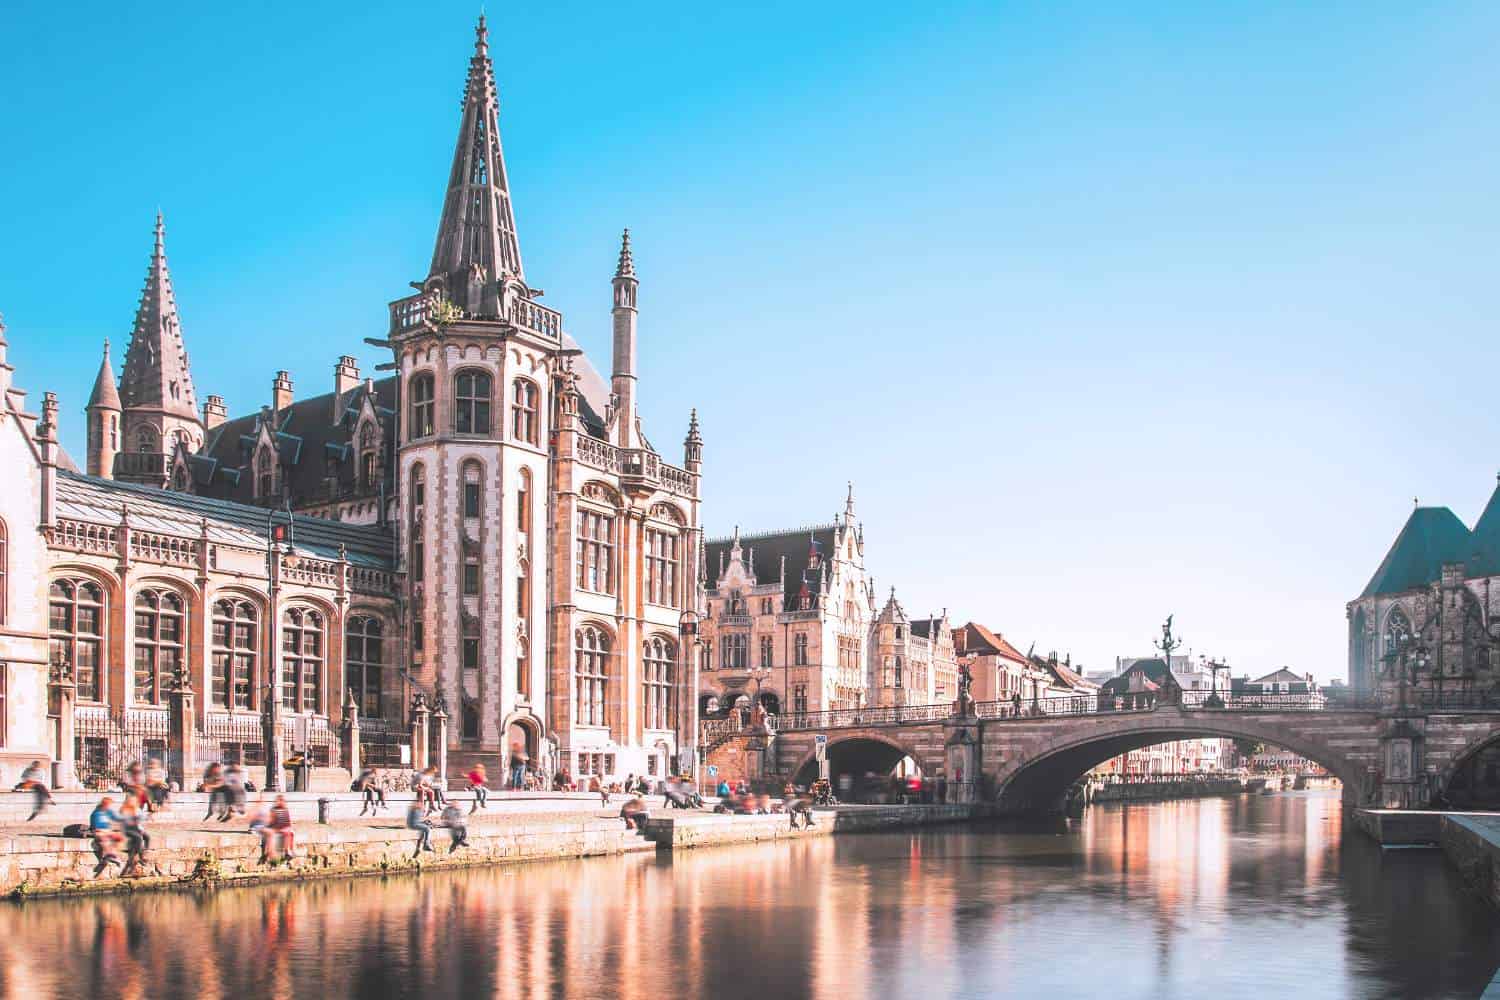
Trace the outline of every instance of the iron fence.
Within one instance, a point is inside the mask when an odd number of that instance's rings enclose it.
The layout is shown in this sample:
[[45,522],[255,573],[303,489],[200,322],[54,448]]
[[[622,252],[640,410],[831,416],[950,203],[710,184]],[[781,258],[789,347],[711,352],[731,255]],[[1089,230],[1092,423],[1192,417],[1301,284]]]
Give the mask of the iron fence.
[[377,768],[394,768],[409,767],[409,763],[403,761],[402,749],[409,746],[410,734],[402,725],[385,720],[368,719],[360,721],[359,743],[362,767]]
[[139,710],[110,711],[84,708],[75,711],[74,722],[76,768],[80,782],[87,788],[100,790],[119,787],[125,770],[132,764],[145,762],[154,759],[170,765],[168,716],[165,711]]

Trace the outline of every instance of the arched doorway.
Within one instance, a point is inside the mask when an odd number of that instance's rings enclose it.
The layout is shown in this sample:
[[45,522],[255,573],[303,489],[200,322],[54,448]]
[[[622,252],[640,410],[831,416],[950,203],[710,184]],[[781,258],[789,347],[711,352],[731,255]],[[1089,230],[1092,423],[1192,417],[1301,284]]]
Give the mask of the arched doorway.
[[765,712],[769,715],[776,716],[781,714],[781,706],[779,697],[774,691],[765,691],[759,694],[760,705]]
[[506,727],[505,752],[506,769],[505,784],[507,788],[517,789],[525,787],[527,771],[538,774],[542,763],[539,756],[540,731],[534,721],[526,717],[520,717],[512,720]]

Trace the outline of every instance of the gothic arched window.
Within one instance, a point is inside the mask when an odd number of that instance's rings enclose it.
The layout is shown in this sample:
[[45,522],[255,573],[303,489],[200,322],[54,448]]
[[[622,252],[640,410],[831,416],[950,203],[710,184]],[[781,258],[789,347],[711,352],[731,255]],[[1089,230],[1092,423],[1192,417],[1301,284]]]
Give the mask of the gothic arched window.
[[421,463],[413,465],[410,475],[409,506],[409,538],[410,550],[408,560],[408,577],[414,583],[423,583],[425,576],[425,468]]
[[248,709],[253,707],[252,696],[255,682],[259,644],[258,614],[255,605],[244,599],[226,598],[214,602],[212,617],[211,646],[211,704],[228,709]]
[[799,633],[794,640],[794,664],[798,666],[806,666],[808,663],[808,639],[806,633]]
[[367,423],[361,428],[359,438],[360,486],[366,490],[373,489],[376,485],[376,473],[378,444],[375,429],[372,424]]
[[491,376],[481,371],[466,370],[458,373],[454,379],[455,413],[455,432],[465,434],[489,435],[491,427]]
[[580,725],[603,726],[607,724],[606,703],[608,676],[607,668],[611,645],[609,635],[595,626],[588,625],[577,630],[575,634],[575,695],[574,706],[576,723]]
[[518,440],[534,445],[538,443],[537,428],[538,402],[536,384],[528,379],[518,377],[513,383],[512,424],[512,436]]
[[134,701],[139,703],[162,704],[169,685],[184,661],[185,616],[183,599],[175,592],[167,589],[142,590],[135,599],[133,644],[134,680]]
[[1382,639],[1383,656],[1393,658],[1410,644],[1414,635],[1410,619],[1398,605],[1392,609],[1387,617]]
[[146,426],[141,426],[136,433],[137,451],[141,453],[153,453],[157,451],[157,436],[153,428]]
[[658,635],[646,639],[643,647],[642,706],[645,729],[669,730],[675,727],[675,700],[674,693],[675,671],[675,645]]
[[412,439],[430,436],[434,433],[435,420],[434,380],[430,373],[423,373],[413,377],[409,384],[410,406],[410,425],[408,437]]
[[87,579],[74,578],[54,580],[49,589],[49,634],[51,657],[72,668],[78,699],[86,701],[102,701],[102,681],[101,674],[105,604],[103,590],[99,585]]
[[361,718],[377,719],[382,717],[383,628],[380,619],[367,615],[355,615],[350,618],[346,630],[346,684],[353,693]]
[[317,611],[305,608],[291,608],[284,613],[282,621],[282,705],[290,710],[315,713],[320,711],[325,643],[323,616]]
[[255,459],[256,471],[256,496],[260,498],[271,498],[274,491],[274,480],[272,456],[269,448],[262,448],[257,454]]

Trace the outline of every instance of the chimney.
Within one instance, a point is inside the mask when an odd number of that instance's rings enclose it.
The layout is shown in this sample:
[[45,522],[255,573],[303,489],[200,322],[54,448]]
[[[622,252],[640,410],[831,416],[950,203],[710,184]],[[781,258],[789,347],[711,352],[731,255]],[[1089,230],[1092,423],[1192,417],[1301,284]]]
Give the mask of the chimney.
[[337,421],[342,415],[344,407],[344,397],[360,384],[360,374],[355,357],[345,355],[340,357],[334,368],[333,420]]
[[221,395],[212,394],[207,397],[203,406],[203,423],[205,431],[212,431],[227,420],[227,408]]
[[293,385],[288,370],[279,370],[273,382],[273,399],[272,408],[278,419],[282,412],[290,408],[293,401]]

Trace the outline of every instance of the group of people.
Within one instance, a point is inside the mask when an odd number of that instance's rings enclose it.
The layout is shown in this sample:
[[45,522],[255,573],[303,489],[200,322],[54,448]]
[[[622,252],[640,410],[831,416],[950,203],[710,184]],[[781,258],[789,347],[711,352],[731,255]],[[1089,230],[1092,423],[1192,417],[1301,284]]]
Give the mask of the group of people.
[[406,827],[418,833],[413,855],[414,859],[424,852],[436,853],[431,844],[431,832],[436,826],[448,829],[450,837],[449,854],[455,853],[460,847],[468,847],[467,817],[457,803],[447,802],[436,821],[428,820],[423,799],[419,796],[413,799],[406,816]]

